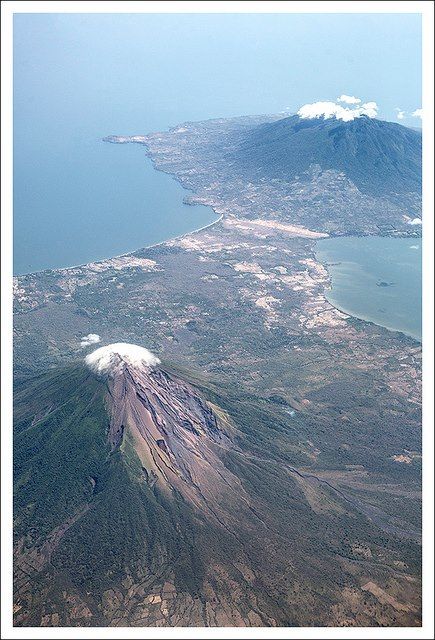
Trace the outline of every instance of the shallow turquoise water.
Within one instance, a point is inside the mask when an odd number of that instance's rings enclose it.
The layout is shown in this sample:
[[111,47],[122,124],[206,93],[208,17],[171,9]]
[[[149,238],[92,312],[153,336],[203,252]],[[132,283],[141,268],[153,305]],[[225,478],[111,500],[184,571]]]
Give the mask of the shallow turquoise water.
[[343,311],[362,319],[370,321],[387,328],[400,331],[421,341],[422,313],[421,309],[422,299],[421,280],[422,276],[421,254],[421,239],[415,238],[354,237],[342,237],[340,238],[329,238],[319,241],[316,246],[316,254],[319,260],[327,266],[332,280],[332,289],[327,292],[327,298],[335,306]]

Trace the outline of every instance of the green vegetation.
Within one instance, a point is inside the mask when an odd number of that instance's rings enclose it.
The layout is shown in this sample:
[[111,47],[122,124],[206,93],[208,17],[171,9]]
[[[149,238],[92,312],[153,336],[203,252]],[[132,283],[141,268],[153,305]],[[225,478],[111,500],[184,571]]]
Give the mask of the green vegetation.
[[[225,427],[235,441],[232,448],[220,452],[223,463],[239,479],[251,505],[252,516],[232,530],[209,523],[175,491],[170,497],[150,487],[127,428],[120,448],[111,452],[107,443],[109,420],[106,407],[107,384],[91,375],[81,364],[51,371],[17,387],[15,397],[15,531],[17,539],[25,538],[24,552],[49,544],[49,562],[32,580],[33,602],[28,620],[38,624],[41,605],[67,616],[68,608],[60,595],[65,589],[87,602],[96,622],[108,623],[100,605],[110,592],[127,598],[128,584],[144,584],[146,593],[170,578],[178,594],[204,599],[204,579],[211,566],[224,567],[233,585],[241,581],[238,563],[245,562],[258,578],[249,588],[267,612],[272,610],[282,624],[297,624],[306,614],[301,599],[288,612],[288,599],[295,581],[311,601],[319,620],[325,612],[323,602],[337,599],[337,590],[349,585],[359,588],[353,571],[347,571],[345,563],[360,563],[369,553],[371,570],[382,580],[387,580],[398,562],[405,562],[407,570],[419,575],[420,549],[417,543],[397,537],[370,522],[358,505],[368,505],[365,492],[347,489],[346,496],[316,478],[318,466],[313,463],[307,442],[316,429],[316,443],[331,437],[322,435],[322,422],[316,425],[303,410],[289,416],[287,400],[278,394],[267,400],[246,394],[241,400],[235,390],[199,373],[166,362],[165,369],[191,382],[230,421]],[[395,522],[398,501],[377,491],[369,506],[380,523]],[[406,518],[399,524],[413,527],[414,507],[411,500],[405,500]],[[216,581],[217,592],[231,599],[232,589]]]
[[145,481],[140,462],[128,437],[124,440],[122,449],[111,452],[107,440],[109,421],[105,406],[106,384],[93,376],[80,364],[47,373],[17,387],[15,398],[16,433],[14,446],[15,498],[15,538],[25,537],[26,547],[41,547],[55,529],[72,521],[61,536],[59,545],[54,547],[50,560],[56,574],[81,591],[90,589],[97,599],[109,588],[119,586],[126,575],[133,575],[136,580],[145,573],[157,571],[163,566],[169,566],[174,573],[177,587],[196,594],[201,588],[203,572],[201,560],[195,550],[195,528],[189,508],[176,496],[171,503],[157,492],[150,489]]
[[101,474],[109,451],[106,439],[108,420],[104,405],[105,385],[92,376],[82,367],[71,366],[56,372],[49,372],[27,385],[19,385],[15,398],[14,478],[16,490],[14,504],[15,536],[30,535],[33,542],[44,537],[87,503],[92,495],[92,478],[98,478]]

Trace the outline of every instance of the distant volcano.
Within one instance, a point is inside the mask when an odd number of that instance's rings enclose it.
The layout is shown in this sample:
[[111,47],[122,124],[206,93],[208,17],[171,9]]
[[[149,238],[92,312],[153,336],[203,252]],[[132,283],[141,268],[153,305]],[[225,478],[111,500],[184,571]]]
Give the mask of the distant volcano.
[[318,165],[323,171],[329,169],[341,172],[355,184],[361,192],[374,196],[380,196],[421,191],[421,132],[397,124],[363,116],[347,122],[334,118],[302,118],[295,115],[274,122],[260,125],[247,132],[234,155],[237,162],[255,175],[291,181],[314,165]]

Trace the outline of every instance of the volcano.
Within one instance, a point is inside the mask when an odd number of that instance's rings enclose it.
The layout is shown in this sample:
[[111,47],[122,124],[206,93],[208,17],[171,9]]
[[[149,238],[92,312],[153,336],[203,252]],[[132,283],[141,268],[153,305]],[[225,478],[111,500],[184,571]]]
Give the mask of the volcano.
[[223,461],[234,445],[235,427],[224,411],[209,401],[199,389],[160,364],[160,360],[144,348],[134,345],[118,343],[100,348],[79,363],[50,371],[17,385],[15,397],[15,619],[17,625],[107,625],[123,620],[131,624],[203,624],[214,620],[214,604],[206,615],[203,610],[204,559],[218,572],[206,589],[211,602],[221,603],[220,619],[223,624],[270,624],[272,619],[254,604],[232,609],[222,583],[236,556],[242,567],[249,562],[237,533],[242,524],[246,535],[264,525],[251,509],[249,496],[237,475]]
[[314,165],[321,169],[341,172],[356,185],[361,192],[373,196],[409,193],[420,193],[422,164],[421,147],[421,131],[405,127],[399,124],[362,116],[347,122],[333,118],[303,118],[296,115],[273,122],[260,125],[247,132],[233,157],[246,169],[263,176],[291,181]]
[[242,499],[244,493],[240,482],[221,462],[220,455],[233,446],[229,424],[219,419],[213,409],[195,388],[180,378],[157,366],[161,362],[148,351],[140,347],[120,343],[101,348],[86,358],[86,363],[96,374],[105,378],[108,392],[107,407],[111,419],[107,436],[112,452],[122,448],[129,442],[134,449],[141,463],[144,477],[150,487],[155,486],[169,498],[175,492],[183,496],[186,502],[195,505],[199,512],[214,520],[231,519],[231,510],[227,507],[232,502],[237,505],[235,524],[245,508]]
[[[351,500],[312,473],[292,467],[276,442],[288,429],[280,405],[272,404],[270,414],[259,408],[255,398],[239,398],[236,390],[228,389],[195,373],[164,362],[141,346],[119,343],[100,347],[82,361],[49,370],[16,384],[14,402],[14,614],[15,626],[290,626],[317,623],[330,626],[354,615],[369,625],[399,619],[402,624],[416,624],[418,613],[415,609],[400,609],[372,599],[369,614],[361,589],[372,578],[379,581],[378,569],[371,561],[341,562],[343,551],[363,540],[375,550],[380,531]],[[395,580],[397,553],[413,563],[415,544],[389,536],[382,542],[382,575]]]

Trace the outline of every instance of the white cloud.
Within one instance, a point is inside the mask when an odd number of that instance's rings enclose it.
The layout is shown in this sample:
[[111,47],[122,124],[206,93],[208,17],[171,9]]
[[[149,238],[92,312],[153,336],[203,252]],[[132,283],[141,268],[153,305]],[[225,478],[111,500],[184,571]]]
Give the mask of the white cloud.
[[377,116],[378,106],[376,102],[370,102],[364,103],[360,106],[353,108],[349,108],[330,101],[318,102],[304,105],[298,110],[297,114],[302,118],[321,118],[328,119],[334,117],[339,120],[347,121],[351,121],[364,115],[373,118]]
[[[365,115],[371,118],[375,118],[377,115],[378,110],[378,106],[376,102],[374,101],[369,101],[371,102],[364,103],[357,109],[355,110],[360,112],[360,115]],[[360,116],[355,116],[358,117]]]
[[405,111],[400,109],[401,108],[395,108],[395,110],[397,113],[397,119],[401,120],[405,118]]
[[347,104],[358,104],[362,101],[358,98],[344,94],[342,94],[338,99],[337,97],[337,102],[343,102]]
[[413,111],[411,115],[415,117],[419,117],[421,120],[423,117],[423,110],[420,108]]
[[100,342],[101,340],[100,335],[91,333],[81,338],[81,347],[86,347],[92,344],[95,344]]
[[121,372],[126,367],[145,367],[150,368],[160,363],[160,361],[153,353],[142,347],[133,344],[125,343],[115,343],[100,348],[85,357],[85,363],[94,373],[102,375]]
[[419,218],[415,218],[413,219],[408,221],[408,224],[413,225],[420,225],[422,224],[422,220]]

